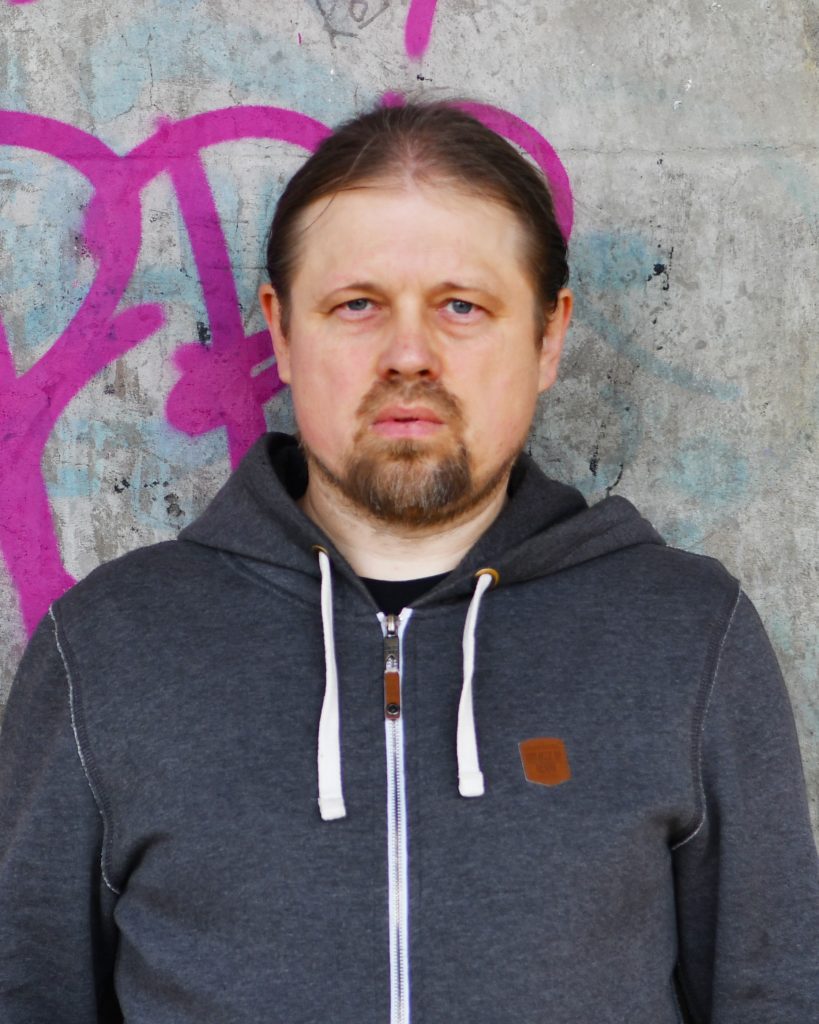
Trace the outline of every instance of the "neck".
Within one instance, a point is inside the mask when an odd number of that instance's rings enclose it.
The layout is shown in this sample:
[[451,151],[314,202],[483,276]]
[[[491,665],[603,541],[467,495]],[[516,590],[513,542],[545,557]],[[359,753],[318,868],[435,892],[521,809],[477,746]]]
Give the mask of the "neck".
[[310,472],[307,490],[299,503],[302,511],[328,535],[359,576],[384,580],[401,580],[422,578],[447,573],[456,566],[496,518],[505,504],[508,473],[481,505],[471,509],[462,518],[429,527],[413,527],[385,523],[352,506],[332,485],[315,472]]

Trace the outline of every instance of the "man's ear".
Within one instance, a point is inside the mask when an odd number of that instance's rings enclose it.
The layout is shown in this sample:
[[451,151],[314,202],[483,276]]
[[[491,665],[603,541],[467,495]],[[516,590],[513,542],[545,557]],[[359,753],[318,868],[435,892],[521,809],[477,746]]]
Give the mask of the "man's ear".
[[570,322],[573,305],[573,297],[569,288],[562,288],[558,293],[555,309],[547,319],[542,335],[539,362],[539,391],[543,392],[552,386],[555,382],[567,330]]
[[271,336],[277,367],[278,376],[283,383],[290,383],[290,351],[287,339],[282,329],[281,320],[282,309],[277,294],[271,285],[265,283],[260,286],[258,294],[260,305]]

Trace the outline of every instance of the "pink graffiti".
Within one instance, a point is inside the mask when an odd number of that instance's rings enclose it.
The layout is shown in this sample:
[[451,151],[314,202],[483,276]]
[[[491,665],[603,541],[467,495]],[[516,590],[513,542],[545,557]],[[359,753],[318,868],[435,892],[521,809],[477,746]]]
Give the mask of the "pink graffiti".
[[225,426],[233,466],[265,427],[261,406],[282,386],[273,366],[254,376],[253,368],[273,355],[270,344],[260,333],[246,338],[225,240],[199,154],[204,147],[251,137],[276,139],[312,150],[329,130],[308,116],[273,107],[247,107],[208,112],[177,123],[163,122],[154,135],[122,158],[90,134],[51,119],[17,112],[0,112],[0,144],[29,148],[64,161],[84,175],[96,189],[85,218],[85,243],[99,265],[93,284],[79,310],[48,352],[26,372],[18,376],[0,319],[0,551],[18,592],[24,625],[30,633],[53,600],[73,583],[61,560],[41,467],[46,440],[67,403],[103,368],[151,336],[164,322],[159,306],[143,305],[116,312],[136,265],[141,243],[140,191],[161,172],[168,171],[177,191],[200,280],[212,335],[212,347],[182,346],[176,357],[183,376],[169,398],[169,420],[191,434]]
[[550,185],[556,218],[564,238],[568,241],[573,227],[573,200],[569,177],[555,150],[544,137],[526,122],[509,112],[490,105],[475,103],[458,104],[464,110],[480,120],[488,127],[518,145],[530,155],[543,171]]
[[411,0],[405,27],[405,46],[407,54],[412,58],[418,59],[422,57],[428,46],[431,35],[433,21],[438,0]]
[[[263,406],[282,386],[272,359],[272,346],[266,331],[246,336],[225,237],[202,161],[202,151],[213,145],[250,138],[276,139],[312,152],[330,129],[305,115],[281,108],[256,106],[215,110],[176,122],[163,119],[152,136],[122,157],[91,135],[56,120],[29,114],[0,111],[0,145],[25,147],[61,159],[86,177],[95,190],[85,215],[85,243],[98,264],[96,277],[79,310],[50,349],[27,372],[17,375],[0,317],[0,551],[19,594],[24,627],[31,633],[51,602],[73,583],[61,559],[41,466],[47,438],[70,400],[110,363],[147,340],[164,322],[162,307],[147,304],[118,309],[134,271],[141,246],[141,190],[161,173],[168,172],[177,196],[201,285],[211,336],[208,348],[196,341],[180,345],[173,358],[181,376],[167,399],[166,413],[169,424],[192,436],[224,427],[231,464],[235,466],[265,426]],[[561,227],[568,238],[572,219],[572,200],[568,177],[553,148],[535,129],[508,112],[484,104],[467,104],[466,109],[528,151],[549,177]],[[398,103],[402,98],[390,93],[383,102]]]
[[[568,242],[573,224],[573,198],[569,177],[555,150],[542,135],[526,122],[505,110],[487,104],[464,102],[455,105],[474,116],[488,127],[526,151],[541,168],[549,183],[557,222],[563,236]],[[382,97],[382,104],[390,106],[401,106],[405,101],[404,94],[396,92],[387,92]]]

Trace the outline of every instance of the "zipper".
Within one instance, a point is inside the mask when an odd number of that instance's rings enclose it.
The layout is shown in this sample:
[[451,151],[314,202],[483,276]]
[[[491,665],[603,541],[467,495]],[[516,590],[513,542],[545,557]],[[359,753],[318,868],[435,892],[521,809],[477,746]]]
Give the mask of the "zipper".
[[408,842],[404,767],[404,733],[401,709],[401,640],[413,610],[405,608],[398,616],[379,613],[383,634],[385,739],[386,747],[387,783],[389,924],[390,974],[391,1005],[390,1024],[410,1024],[409,927]]

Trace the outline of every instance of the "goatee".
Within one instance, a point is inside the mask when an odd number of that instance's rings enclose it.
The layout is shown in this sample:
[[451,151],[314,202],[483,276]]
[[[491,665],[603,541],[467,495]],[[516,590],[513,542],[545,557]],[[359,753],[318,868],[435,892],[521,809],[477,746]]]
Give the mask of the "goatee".
[[[340,474],[331,470],[301,441],[311,469],[315,469],[356,508],[386,524],[413,527],[433,526],[452,521],[479,504],[499,486],[508,473],[514,456],[476,490],[471,469],[469,453],[463,440],[463,417],[459,401],[436,382],[401,382],[379,381],[371,388],[356,412],[363,425],[357,432]],[[408,406],[422,405],[439,415],[447,433],[444,447],[439,439],[420,440],[413,438],[388,439],[372,434],[371,427],[380,409],[392,403]]]

